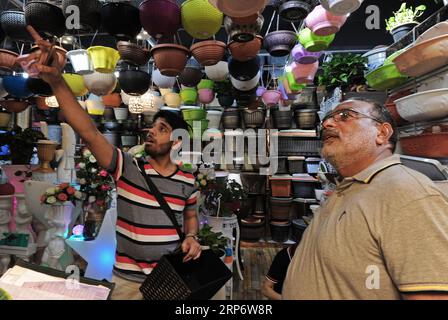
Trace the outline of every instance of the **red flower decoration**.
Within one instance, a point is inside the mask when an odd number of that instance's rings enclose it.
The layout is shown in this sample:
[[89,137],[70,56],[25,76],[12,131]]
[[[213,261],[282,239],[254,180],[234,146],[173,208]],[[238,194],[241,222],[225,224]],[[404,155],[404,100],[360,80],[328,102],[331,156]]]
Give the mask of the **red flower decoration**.
[[59,185],[59,188],[62,189],[68,188],[70,185],[67,183],[63,183]]
[[57,195],[57,199],[61,201],[66,201],[68,198],[66,194],[62,193],[61,193]]
[[76,189],[72,187],[68,187],[66,191],[68,195],[73,195],[76,191]]
[[99,174],[99,175],[103,177],[107,177],[108,174],[106,170],[101,170]]

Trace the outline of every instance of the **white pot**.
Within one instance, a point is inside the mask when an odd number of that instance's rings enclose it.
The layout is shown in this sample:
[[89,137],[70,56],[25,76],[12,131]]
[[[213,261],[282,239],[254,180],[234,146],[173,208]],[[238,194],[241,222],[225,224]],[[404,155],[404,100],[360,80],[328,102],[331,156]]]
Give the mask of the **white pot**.
[[207,110],[207,114],[206,119],[209,120],[208,127],[209,128],[219,129],[219,127],[223,111],[213,110]]
[[418,93],[401,98],[395,101],[399,115],[404,119],[411,122],[422,121],[428,121],[446,117],[448,116],[448,88],[443,89],[439,89]]
[[114,108],[114,114],[117,121],[119,121],[126,120],[128,116],[128,109],[126,108]]
[[224,61],[221,61],[216,64],[211,66],[205,66],[205,72],[207,76],[210,80],[217,81],[222,81],[226,80],[229,73],[228,64],[228,63]]
[[115,88],[117,84],[117,79],[114,73],[105,73],[96,72],[87,75],[83,75],[84,83],[89,91],[97,96],[110,94]]
[[425,80],[420,83],[417,87],[417,92],[423,92],[431,90],[439,89],[448,88],[448,73],[445,73],[445,74],[432,77]]
[[355,11],[359,8],[363,1],[364,0],[320,0],[321,5],[328,11],[335,15],[343,16],[344,15],[351,13]]
[[88,50],[81,49],[77,50],[74,50],[67,52],[66,56],[70,61],[74,69],[75,73],[77,73],[83,75],[91,74],[95,71],[94,70],[93,64],[87,51]]
[[176,81],[176,78],[174,77],[170,77],[162,75],[158,69],[155,69],[152,73],[152,79],[155,85],[160,88],[172,88],[174,85]]
[[258,85],[260,78],[260,72],[258,72],[256,76],[253,78],[249,80],[245,81],[241,81],[236,79],[231,76],[230,77],[231,82],[233,86],[234,87],[239,90],[242,91],[249,91],[253,89]]

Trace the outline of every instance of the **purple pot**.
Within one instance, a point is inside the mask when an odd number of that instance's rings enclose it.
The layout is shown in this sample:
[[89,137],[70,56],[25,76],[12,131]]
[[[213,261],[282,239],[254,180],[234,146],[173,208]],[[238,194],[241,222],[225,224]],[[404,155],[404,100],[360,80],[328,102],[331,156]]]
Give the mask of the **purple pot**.
[[172,2],[168,0],[145,0],[139,5],[140,15],[140,21],[144,29],[152,36],[156,38],[160,38],[166,36],[170,36],[176,33],[176,31],[181,27],[181,11],[176,2]]
[[264,93],[265,91],[266,93],[266,88],[261,86],[259,86],[256,91],[256,95],[257,97],[261,97]]
[[280,84],[278,87],[278,91],[279,90],[281,94],[281,98],[284,100],[288,100],[288,98],[289,98],[283,85],[284,84]]
[[298,45],[295,45],[291,52],[292,58],[293,58],[295,62],[302,64],[311,64],[315,62],[319,59],[322,54],[322,51],[316,52],[310,52],[305,49],[301,44],[296,44]]

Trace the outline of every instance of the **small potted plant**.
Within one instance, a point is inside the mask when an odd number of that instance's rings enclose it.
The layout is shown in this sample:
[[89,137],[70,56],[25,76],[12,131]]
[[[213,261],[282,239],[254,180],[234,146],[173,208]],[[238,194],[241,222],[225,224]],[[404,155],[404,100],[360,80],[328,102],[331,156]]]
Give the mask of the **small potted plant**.
[[228,244],[228,238],[224,237],[222,232],[216,232],[212,231],[212,227],[205,223],[198,233],[198,237],[200,245],[205,249],[209,249],[219,257],[223,258],[226,252],[225,250]]
[[232,85],[230,81],[226,79],[227,80],[216,82],[215,81],[214,87],[214,91],[216,92],[219,104],[224,107],[227,107],[232,106],[233,102],[234,102],[234,98],[232,94]]
[[11,163],[15,165],[18,164],[22,164],[29,165],[32,157],[34,153],[34,149],[38,140],[42,140],[46,139],[44,135],[40,131],[36,131],[31,128],[28,128],[24,130],[20,127],[16,126],[10,131],[1,136],[0,145],[9,145],[10,154],[9,159],[3,159],[6,160],[11,160]]
[[386,30],[391,33],[395,42],[399,41],[399,40],[414,28],[418,23],[417,18],[423,15],[424,11],[426,10],[426,6],[424,5],[417,6],[415,9],[412,7],[407,8],[404,2],[400,7],[398,11],[395,11],[393,16],[386,20]]

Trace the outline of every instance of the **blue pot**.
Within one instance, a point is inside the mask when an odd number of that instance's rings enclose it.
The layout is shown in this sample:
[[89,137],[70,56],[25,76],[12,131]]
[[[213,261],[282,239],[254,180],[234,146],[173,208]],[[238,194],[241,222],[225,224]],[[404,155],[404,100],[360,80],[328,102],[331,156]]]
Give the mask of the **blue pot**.
[[3,84],[4,88],[12,97],[19,98],[27,98],[31,96],[32,96],[32,92],[28,89],[27,83],[27,79],[20,75],[8,75],[10,76],[5,76],[3,79]]

